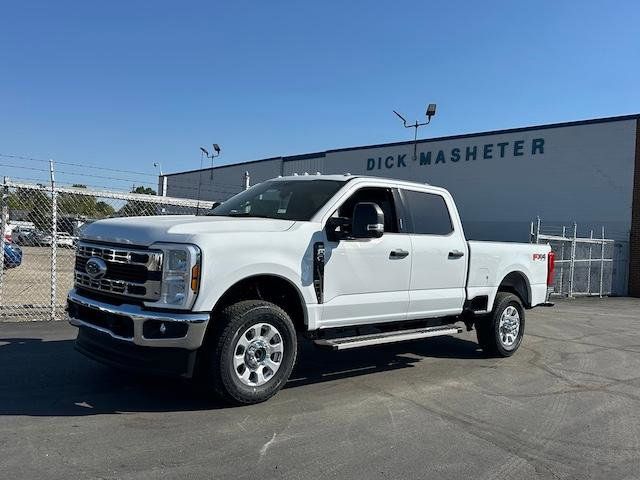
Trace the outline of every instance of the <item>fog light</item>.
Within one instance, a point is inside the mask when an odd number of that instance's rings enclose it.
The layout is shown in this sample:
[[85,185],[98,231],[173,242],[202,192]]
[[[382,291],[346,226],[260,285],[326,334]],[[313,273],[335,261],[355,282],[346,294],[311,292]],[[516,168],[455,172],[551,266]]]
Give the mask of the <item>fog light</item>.
[[168,322],[157,320],[146,320],[143,325],[143,337],[147,339],[157,339],[182,338],[186,336],[188,332],[188,325],[184,322]]

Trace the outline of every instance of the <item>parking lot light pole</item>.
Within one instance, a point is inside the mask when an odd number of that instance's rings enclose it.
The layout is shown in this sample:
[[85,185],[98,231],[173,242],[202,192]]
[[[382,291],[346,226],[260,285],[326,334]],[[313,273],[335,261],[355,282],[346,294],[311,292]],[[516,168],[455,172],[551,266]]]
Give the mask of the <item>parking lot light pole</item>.
[[203,147],[200,147],[201,155],[200,167],[198,184],[197,195],[197,199],[196,216],[199,215],[200,206],[199,203],[201,199],[202,170],[203,168],[203,159],[205,156],[211,160],[210,180],[213,180],[213,159],[219,156],[221,152],[221,148],[217,143],[213,143],[212,147],[215,152],[210,154],[208,150]]
[[404,128],[414,128],[414,145],[413,160],[416,161],[417,159],[417,136],[418,128],[429,124],[431,119],[436,113],[436,104],[429,104],[425,113],[427,120],[426,122],[419,123],[417,119],[414,124],[408,124],[405,118],[401,114],[394,110],[393,109],[394,114],[400,118],[403,122]]
[[162,196],[166,196],[167,184],[167,176],[163,174],[162,166],[160,162],[154,162],[153,164],[155,168],[158,168],[159,174],[159,183],[160,187],[157,195]]

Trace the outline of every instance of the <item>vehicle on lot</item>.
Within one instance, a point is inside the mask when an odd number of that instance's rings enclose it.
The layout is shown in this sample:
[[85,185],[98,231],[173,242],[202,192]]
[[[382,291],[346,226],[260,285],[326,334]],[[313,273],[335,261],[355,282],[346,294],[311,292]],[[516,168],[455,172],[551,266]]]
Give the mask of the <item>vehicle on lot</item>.
[[[56,246],[64,248],[75,248],[77,241],[77,237],[73,237],[73,236],[66,232],[56,232]],[[43,246],[52,246],[53,240],[53,236],[50,234],[41,234],[35,238],[36,245]]]
[[264,401],[284,386],[296,361],[298,336],[312,340],[317,346],[337,350],[461,333],[460,322],[469,329],[476,328],[479,344],[488,355],[510,356],[520,347],[525,327],[525,310],[546,302],[553,273],[554,258],[549,245],[467,241],[453,198],[446,190],[425,184],[357,176],[320,175],[284,177],[263,182],[227,200],[205,216],[170,216],[107,219],[88,225],[77,246],[74,287],[67,298],[70,323],[79,327],[76,348],[90,357],[112,365],[199,378],[231,402],[246,404]]
[[15,243],[22,246],[38,246],[38,240],[40,236],[38,231],[34,228],[30,228],[16,227],[13,232],[12,238]]
[[57,232],[56,238],[56,242],[57,246],[67,248],[74,248],[77,241],[77,238],[73,236],[66,232]]
[[3,258],[4,268],[14,268],[20,266],[22,262],[22,258],[23,254],[21,248],[14,243],[9,241],[5,241],[3,245]]

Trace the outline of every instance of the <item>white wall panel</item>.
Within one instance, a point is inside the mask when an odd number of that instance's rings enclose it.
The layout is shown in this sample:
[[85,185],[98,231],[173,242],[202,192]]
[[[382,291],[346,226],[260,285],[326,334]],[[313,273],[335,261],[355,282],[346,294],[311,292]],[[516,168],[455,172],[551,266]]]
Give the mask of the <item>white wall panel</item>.
[[467,236],[471,239],[528,241],[528,223],[539,215],[545,224],[566,224],[574,221],[583,227],[583,233],[590,228],[606,227],[608,237],[618,240],[615,287],[617,293],[626,293],[626,286],[635,150],[636,118],[601,122],[538,128],[492,134],[473,135],[423,141],[418,144],[417,159],[413,160],[413,145],[408,143],[327,151],[322,155],[286,160],[280,158],[223,167],[208,171],[168,176],[168,195],[195,198],[195,189],[202,176],[202,199],[221,200],[240,190],[244,173],[249,170],[252,184],[281,175],[309,172],[362,174],[389,177],[428,183],[444,187],[452,192],[460,210]]

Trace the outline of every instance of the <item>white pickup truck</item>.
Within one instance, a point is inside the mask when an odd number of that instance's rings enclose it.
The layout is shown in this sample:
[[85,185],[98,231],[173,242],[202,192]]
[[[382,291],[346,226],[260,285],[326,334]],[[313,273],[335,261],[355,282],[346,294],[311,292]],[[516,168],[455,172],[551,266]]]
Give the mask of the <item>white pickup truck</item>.
[[164,216],[108,219],[90,224],[77,245],[75,285],[67,297],[70,323],[80,328],[75,347],[87,356],[114,366],[202,379],[218,394],[235,403],[248,404],[267,400],[285,384],[296,362],[298,337],[305,337],[321,347],[339,350],[460,333],[459,322],[476,331],[480,346],[489,355],[510,356],[518,349],[524,334],[525,310],[546,302],[555,259],[548,245],[467,241],[453,198],[446,190],[429,185],[388,179],[343,175],[308,175],[279,178],[260,183],[215,207],[207,216]]

